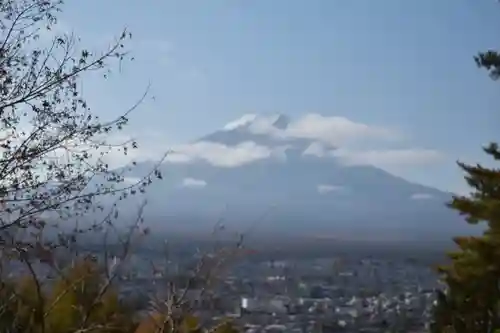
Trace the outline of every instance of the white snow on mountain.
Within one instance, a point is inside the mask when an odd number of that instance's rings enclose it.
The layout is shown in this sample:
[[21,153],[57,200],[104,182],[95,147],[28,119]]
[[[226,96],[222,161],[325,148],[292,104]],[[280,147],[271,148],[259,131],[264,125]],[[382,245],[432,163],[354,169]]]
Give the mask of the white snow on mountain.
[[249,124],[251,123],[257,119],[257,115],[255,114],[245,114],[240,118],[230,122],[226,124],[223,128],[223,130],[231,131]]
[[324,194],[332,192],[338,192],[346,190],[344,186],[325,184],[319,184],[318,186],[317,184],[317,189],[318,193],[323,194]]

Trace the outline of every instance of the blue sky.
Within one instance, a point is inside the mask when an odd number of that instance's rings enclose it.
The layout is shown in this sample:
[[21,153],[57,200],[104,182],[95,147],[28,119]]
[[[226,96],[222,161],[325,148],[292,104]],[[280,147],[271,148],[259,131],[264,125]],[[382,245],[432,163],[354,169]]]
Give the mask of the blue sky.
[[499,139],[500,111],[500,83],[494,83],[473,63],[473,55],[480,50],[500,47],[500,5],[492,0],[428,0],[412,1],[390,0],[377,1],[367,0],[216,0],[206,1],[184,0],[129,0],[113,1],[68,1],[60,22],[81,36],[86,45],[101,45],[126,26],[133,34],[131,48],[136,58],[120,75],[106,83],[96,81],[85,86],[97,111],[111,114],[119,112],[139,97],[149,81],[152,85],[151,93],[156,98],[146,102],[132,118],[133,133],[159,133],[159,142],[166,147],[191,140],[211,132],[246,113],[280,112],[296,118],[308,113],[345,117],[356,122],[392,128],[404,133],[403,146],[437,150],[446,157],[444,161],[414,168],[406,166],[397,172],[411,180],[449,190],[463,190],[464,186],[454,161],[459,158],[469,162],[484,161],[480,145]]

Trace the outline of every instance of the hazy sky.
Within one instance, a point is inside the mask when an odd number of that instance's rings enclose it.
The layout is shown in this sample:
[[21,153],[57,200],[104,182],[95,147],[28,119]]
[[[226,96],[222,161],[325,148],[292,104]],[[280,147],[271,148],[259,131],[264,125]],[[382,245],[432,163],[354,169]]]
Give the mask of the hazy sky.
[[427,0],[413,1],[391,0],[209,0],[157,0],[98,0],[68,1],[60,23],[81,36],[87,45],[103,45],[126,26],[133,33],[132,50],[137,60],[126,66],[121,75],[107,83],[93,80],[84,87],[99,112],[112,114],[122,111],[141,95],[148,82],[152,84],[151,93],[156,99],[147,101],[132,118],[131,131],[157,150],[192,140],[218,129],[247,113],[283,113],[297,119],[309,113],[348,118],[354,122],[390,128],[403,134],[401,141],[378,147],[377,151],[399,148],[436,150],[443,159],[432,159],[425,163],[393,165],[394,172],[411,180],[449,190],[464,190],[461,175],[454,163],[457,158],[472,162],[484,160],[480,146],[492,140],[500,140],[500,82],[495,83],[473,63],[473,55],[480,50],[500,47],[500,5],[493,0]]

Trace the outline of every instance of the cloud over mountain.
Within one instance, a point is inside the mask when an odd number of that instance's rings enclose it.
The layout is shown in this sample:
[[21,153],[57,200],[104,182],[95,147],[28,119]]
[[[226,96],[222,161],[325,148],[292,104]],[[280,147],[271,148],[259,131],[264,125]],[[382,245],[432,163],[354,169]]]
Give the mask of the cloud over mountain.
[[411,149],[396,149],[376,150],[356,151],[345,149],[338,149],[331,152],[331,156],[336,157],[345,165],[371,165],[383,168],[396,165],[396,166],[413,165],[413,166],[424,165],[442,161],[443,155],[439,152],[435,150],[421,149]]
[[195,143],[178,146],[173,148],[171,153],[166,158],[166,162],[177,163],[188,163],[200,161],[205,161],[212,165],[225,168],[238,166],[270,157],[273,151],[269,147],[258,145],[252,141],[243,142],[235,146],[230,146],[218,143],[201,141]]
[[346,143],[350,141],[366,138],[371,138],[389,140],[397,138],[399,136],[396,131],[378,126],[374,126],[355,122],[343,117],[335,116],[323,116],[319,114],[311,113],[291,121],[285,116],[281,115],[265,116],[260,116],[253,114],[247,114],[236,120],[231,122],[224,126],[224,130],[232,130],[245,127],[250,133],[268,135],[278,139],[305,139],[314,140],[332,146],[338,146]]
[[[130,151],[128,157],[120,153],[113,155],[119,164],[128,159],[142,160],[160,158],[162,153],[168,151],[165,162],[172,164],[191,164],[201,162],[220,168],[234,168],[264,160],[286,161],[290,152],[295,152],[304,158],[313,157],[335,160],[344,166],[370,165],[391,171],[393,167],[412,166],[421,166],[441,162],[444,155],[437,150],[408,147],[393,149],[390,144],[397,143],[401,136],[396,129],[356,122],[340,116],[324,116],[317,114],[307,114],[296,119],[291,119],[283,114],[268,115],[247,114],[225,125],[221,129],[195,142],[172,146],[166,144],[156,135],[143,142],[139,138],[140,150]],[[368,142],[371,146],[367,147]]]
[[168,160],[172,162],[183,162],[187,163],[197,160],[204,160],[213,165],[224,167],[234,167],[260,160],[279,157],[284,161],[287,150],[298,149],[295,145],[299,139],[301,144],[307,143],[301,154],[305,156],[313,156],[321,158],[333,158],[345,165],[373,165],[384,169],[396,166],[416,166],[437,163],[443,160],[443,154],[436,150],[419,148],[391,148],[363,149],[361,142],[368,142],[382,146],[388,142],[396,142],[401,136],[397,130],[356,122],[343,117],[332,117],[315,114],[308,114],[293,120],[283,115],[262,116],[254,114],[246,114],[240,118],[226,124],[221,131],[215,134],[226,134],[216,142],[210,142],[217,135],[212,135],[209,139],[178,147]]

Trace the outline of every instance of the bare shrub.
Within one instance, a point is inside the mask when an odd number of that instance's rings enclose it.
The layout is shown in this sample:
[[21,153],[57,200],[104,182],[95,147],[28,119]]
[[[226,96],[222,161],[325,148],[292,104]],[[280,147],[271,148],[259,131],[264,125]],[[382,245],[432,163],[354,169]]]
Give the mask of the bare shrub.
[[[154,321],[142,320],[129,300],[120,298],[118,281],[126,277],[125,265],[134,246],[140,244],[149,231],[143,225],[143,203],[131,225],[118,227],[118,203],[134,195],[142,194],[153,181],[162,177],[158,167],[163,159],[142,178],[133,184],[125,182],[125,174],[134,164],[121,168],[110,166],[108,157],[117,152],[127,155],[130,150],[138,148],[138,144],[130,139],[118,144],[108,140],[127,124],[129,115],[146,97],[148,90],[141,94],[136,104],[115,119],[100,119],[81,94],[81,81],[90,73],[101,73],[105,80],[111,71],[131,59],[124,46],[131,36],[126,30],[106,49],[98,54],[82,47],[75,35],[53,32],[63,2],[58,0],[1,0],[0,7],[0,332],[54,333],[115,332],[184,332],[201,330],[186,296],[194,280],[202,284],[202,294],[214,284],[216,273],[229,262],[235,252],[224,250],[202,256],[195,270],[188,274],[187,284],[179,289],[168,277],[164,280],[168,293],[151,300],[150,312]],[[102,242],[98,255],[80,246],[82,236],[98,239]],[[223,323],[212,330],[220,332],[233,331],[229,324]]]

